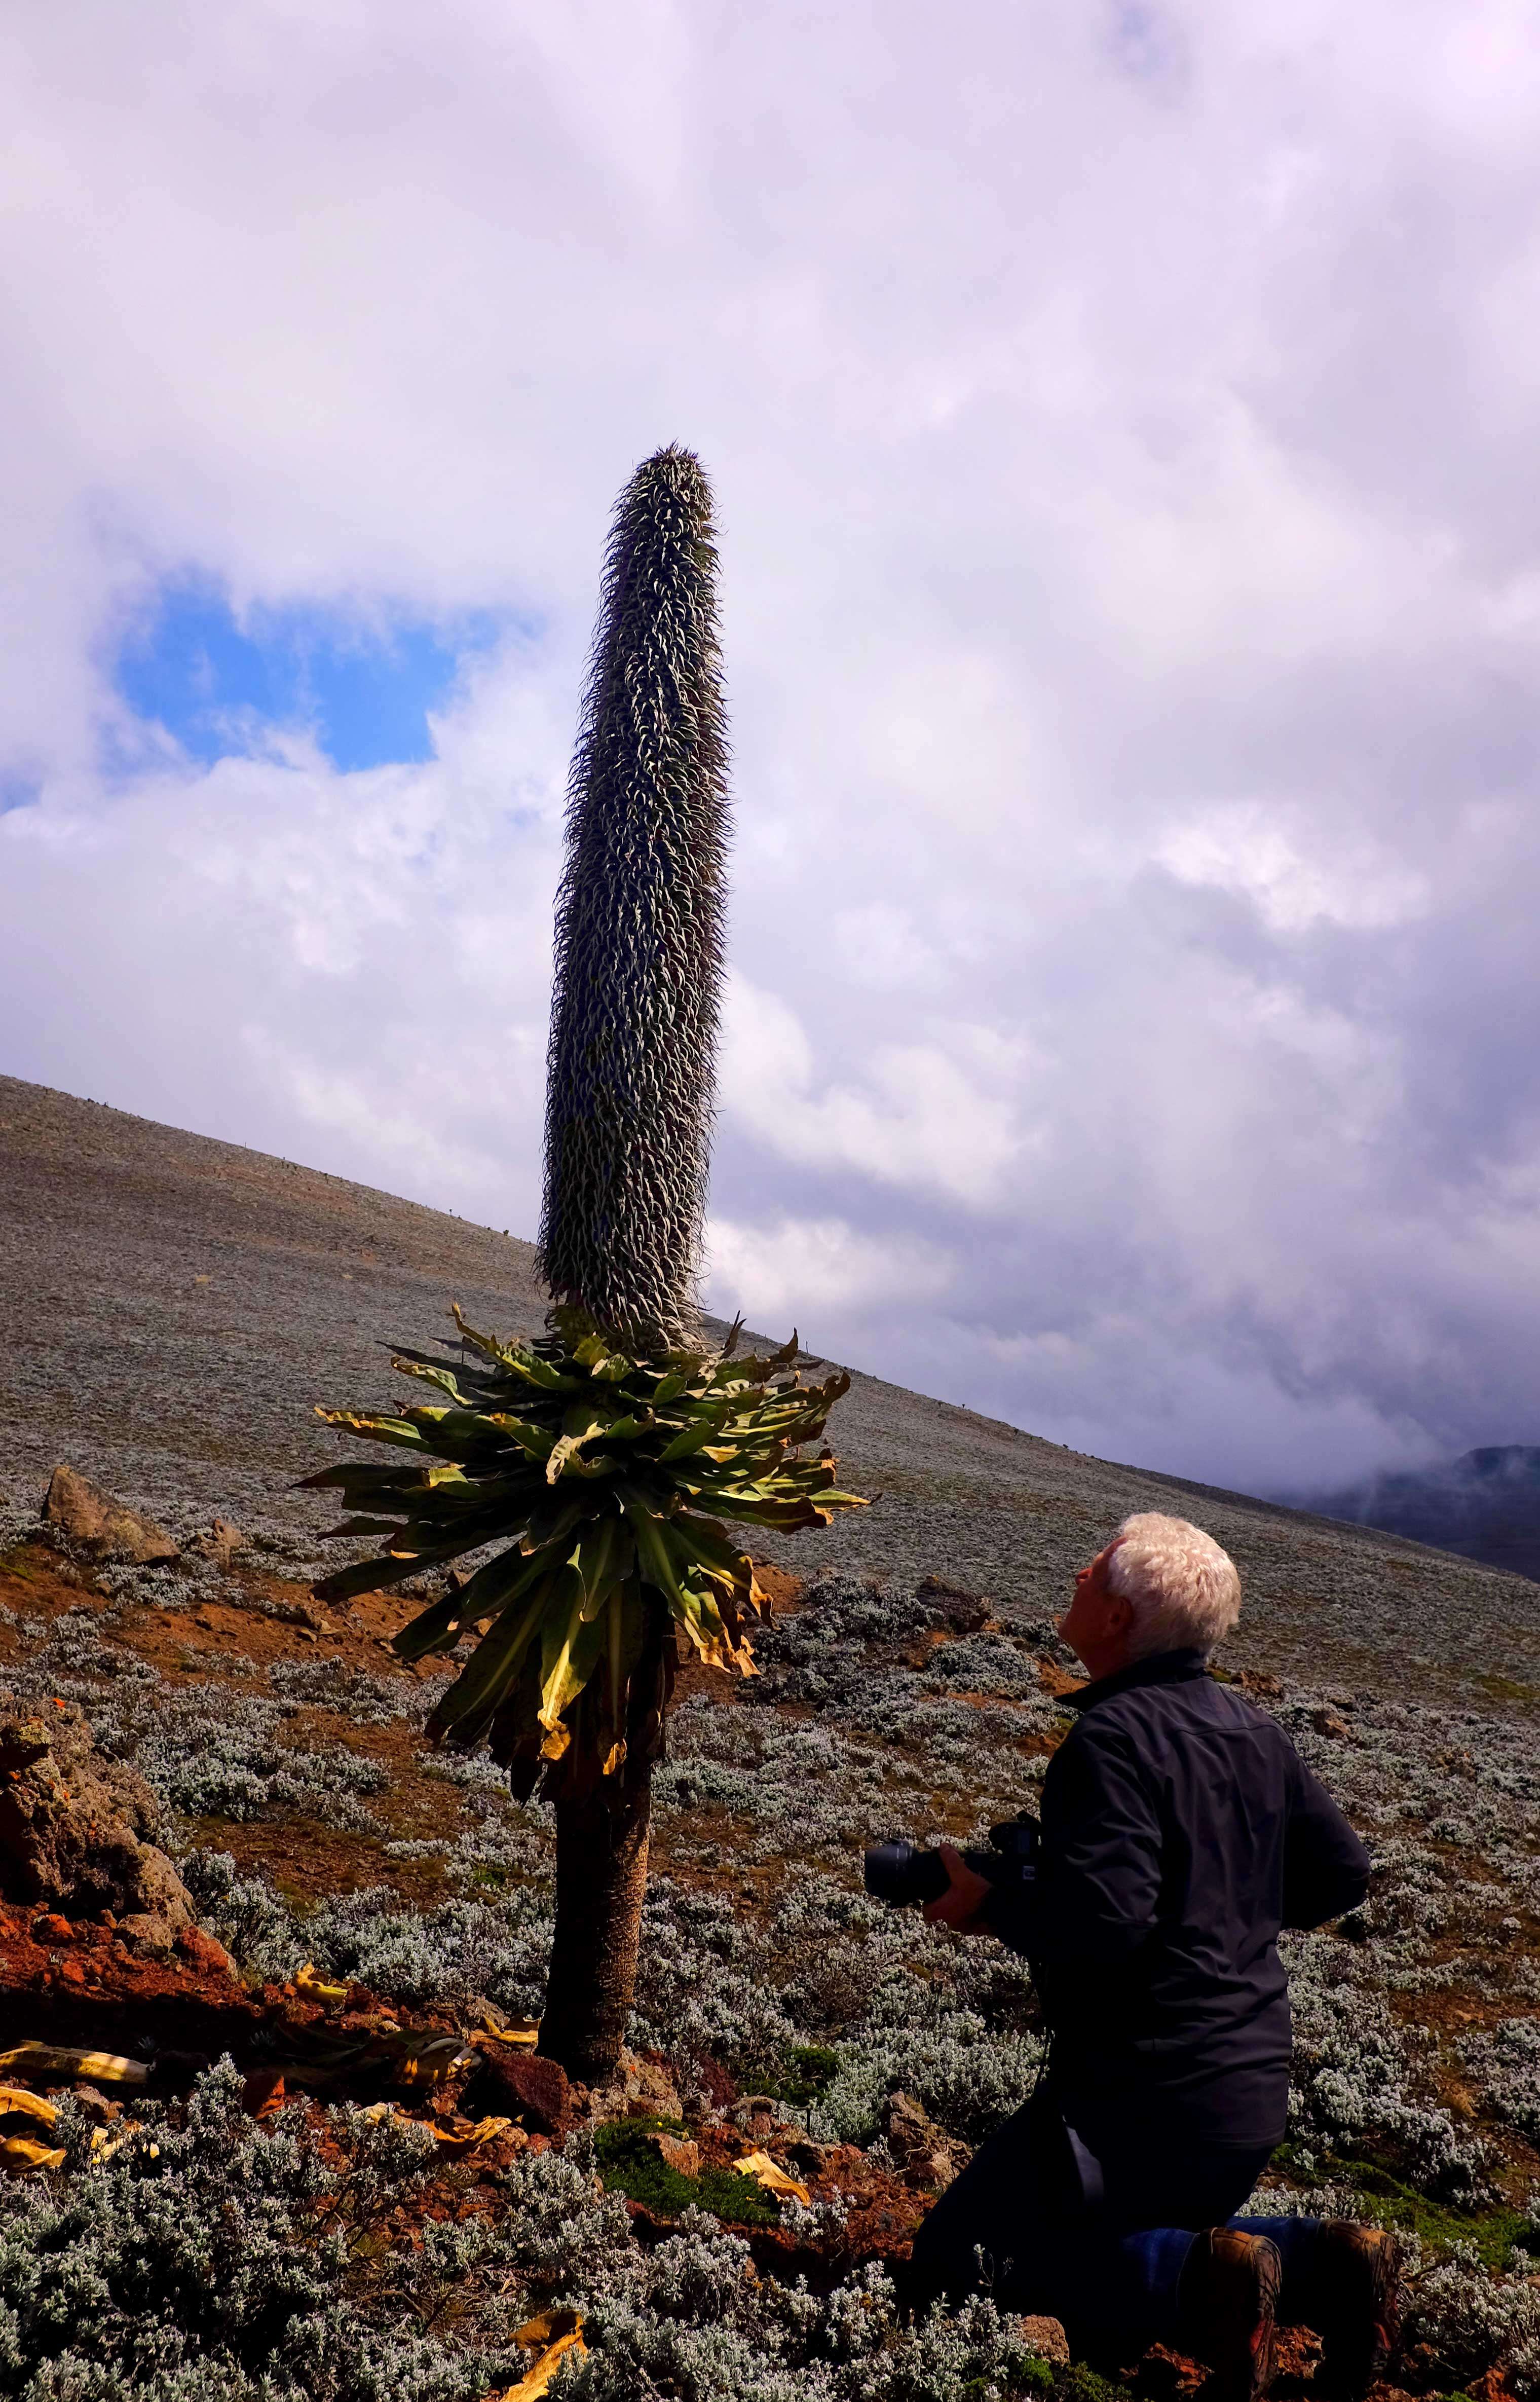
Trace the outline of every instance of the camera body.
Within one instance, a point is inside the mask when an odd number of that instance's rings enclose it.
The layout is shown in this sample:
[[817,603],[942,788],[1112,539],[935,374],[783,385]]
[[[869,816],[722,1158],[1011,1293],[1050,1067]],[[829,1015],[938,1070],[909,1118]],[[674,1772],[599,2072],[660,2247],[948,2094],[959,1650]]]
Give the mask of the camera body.
[[[951,1881],[939,1851],[901,1842],[870,1846],[864,1854],[864,1883],[867,1893],[893,1906],[924,1906],[941,1898]],[[988,1847],[965,1848],[961,1855],[967,1865],[993,1884],[1020,1885],[1035,1882],[1039,1832],[1038,1819],[1026,1814],[991,1829]]]

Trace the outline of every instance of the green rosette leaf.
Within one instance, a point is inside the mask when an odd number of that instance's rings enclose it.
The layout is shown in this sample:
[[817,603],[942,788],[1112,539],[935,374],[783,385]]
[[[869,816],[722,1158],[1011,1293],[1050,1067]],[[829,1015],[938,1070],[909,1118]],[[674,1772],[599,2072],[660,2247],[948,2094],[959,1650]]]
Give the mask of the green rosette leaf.
[[[661,1360],[635,1358],[572,1306],[553,1311],[548,1334],[532,1345],[501,1341],[471,1327],[455,1305],[459,1361],[450,1365],[403,1348],[392,1364],[444,1394],[444,1402],[393,1413],[321,1410],[326,1424],[417,1456],[389,1466],[351,1460],[303,1480],[308,1488],[338,1491],[351,1515],[337,1533],[376,1538],[379,1549],[315,1586],[319,1597],[333,1601],[404,1581],[457,1557],[486,1553],[458,1590],[433,1599],[392,1640],[404,1661],[453,1651],[476,1629],[475,1646],[429,1722],[433,1739],[462,1748],[490,1738],[499,1760],[521,1753],[537,1769],[617,1776],[635,1744],[630,1695],[648,1649],[669,1625],[701,1661],[745,1675],[754,1672],[746,1626],[769,1608],[730,1522],[792,1529],[819,1524],[863,1500],[836,1487],[832,1455],[799,1456],[822,1437],[829,1410],[849,1385],[843,1370],[810,1385],[798,1374],[796,1339],[765,1357],[740,1351],[741,1326],[715,1356],[676,1350]],[[636,1723],[661,1724],[655,1694]]]

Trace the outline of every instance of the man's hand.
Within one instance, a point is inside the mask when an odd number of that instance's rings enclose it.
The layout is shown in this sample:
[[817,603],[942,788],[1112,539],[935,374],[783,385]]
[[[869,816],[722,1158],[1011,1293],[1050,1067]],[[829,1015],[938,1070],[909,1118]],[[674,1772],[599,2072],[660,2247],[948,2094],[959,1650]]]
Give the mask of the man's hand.
[[951,1880],[947,1891],[924,1909],[926,1922],[948,1926],[962,1934],[988,1932],[979,1914],[993,1889],[989,1881],[969,1868],[955,1846],[942,1843],[938,1848]]

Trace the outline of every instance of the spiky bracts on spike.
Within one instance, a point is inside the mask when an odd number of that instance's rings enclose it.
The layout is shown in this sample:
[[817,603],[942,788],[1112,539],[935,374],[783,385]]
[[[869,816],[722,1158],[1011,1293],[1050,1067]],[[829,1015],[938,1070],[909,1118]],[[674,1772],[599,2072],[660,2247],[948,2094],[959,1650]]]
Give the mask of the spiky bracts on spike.
[[671,445],[642,463],[621,497],[607,552],[600,611],[570,786],[567,861],[557,900],[540,1257],[547,1285],[642,1356],[658,1357],[693,1337],[693,1300],[706,1194],[723,944],[728,756],[717,626],[716,560],[710,488],[694,454]]
[[704,1662],[753,1673],[746,1626],[766,1606],[748,1556],[735,1546],[723,1520],[789,1528],[819,1525],[861,1500],[836,1489],[833,1456],[801,1458],[850,1382],[844,1371],[804,1387],[795,1368],[796,1338],[771,1358],[736,1358],[737,1327],[717,1356],[678,1351],[660,1362],[621,1353],[584,1313],[558,1307],[549,1335],[531,1346],[496,1342],[466,1326],[456,1308],[461,1341],[480,1355],[474,1367],[405,1354],[394,1366],[440,1388],[446,1402],[387,1414],[320,1410],[327,1423],[407,1453],[398,1466],[349,1462],[304,1480],[308,1487],[339,1487],[351,1516],[333,1534],[390,1536],[382,1552],[316,1586],[318,1597],[343,1600],[496,1543],[503,1547],[456,1590],[420,1613],[393,1641],[405,1660],[452,1650],[465,1630],[482,1628],[477,1648],[430,1720],[429,1734],[467,1750],[486,1741],[526,1799],[543,1771],[551,1795],[612,1784],[618,1797],[628,1755],[637,1766],[657,1752],[678,1627]]

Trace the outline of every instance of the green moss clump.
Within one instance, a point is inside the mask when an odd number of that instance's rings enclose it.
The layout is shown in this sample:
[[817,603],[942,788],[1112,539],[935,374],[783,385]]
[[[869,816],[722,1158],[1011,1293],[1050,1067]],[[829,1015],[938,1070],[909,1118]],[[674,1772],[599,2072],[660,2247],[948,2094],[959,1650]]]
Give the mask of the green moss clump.
[[738,2226],[778,2224],[779,2208],[755,2179],[710,2166],[693,2179],[667,2165],[651,2136],[661,2132],[681,2136],[686,2132],[681,2121],[650,2118],[613,2120],[598,2128],[594,2142],[605,2190],[619,2192],[660,2216],[675,2217],[693,2205]]
[[1458,2245],[1473,2246],[1483,2265],[1493,2274],[1502,2272],[1514,2247],[1521,2243],[1527,2250],[1536,2235],[1533,2212],[1502,2205],[1469,2213],[1433,2202],[1374,2163],[1354,2160],[1336,2160],[1327,2163],[1327,2173],[1334,2182],[1340,2178],[1374,2203],[1376,2216],[1385,2225],[1411,2232],[1434,2253],[1447,2253]]
[[1057,2402],[1126,2402],[1126,2390],[1115,2381],[1102,2376],[1083,2363],[1076,2362],[1057,2371],[1051,2380]]

